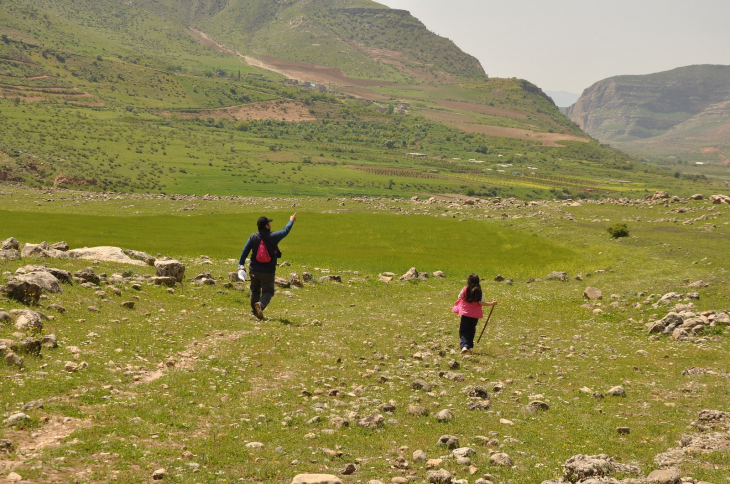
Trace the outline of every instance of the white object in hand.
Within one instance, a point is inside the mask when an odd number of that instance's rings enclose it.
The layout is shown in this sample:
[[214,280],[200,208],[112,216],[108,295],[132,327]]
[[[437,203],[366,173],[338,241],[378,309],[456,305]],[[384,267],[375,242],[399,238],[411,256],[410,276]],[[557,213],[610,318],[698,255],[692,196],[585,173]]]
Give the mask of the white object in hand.
[[245,270],[241,269],[238,272],[238,276],[240,280],[245,281],[246,281],[247,277]]

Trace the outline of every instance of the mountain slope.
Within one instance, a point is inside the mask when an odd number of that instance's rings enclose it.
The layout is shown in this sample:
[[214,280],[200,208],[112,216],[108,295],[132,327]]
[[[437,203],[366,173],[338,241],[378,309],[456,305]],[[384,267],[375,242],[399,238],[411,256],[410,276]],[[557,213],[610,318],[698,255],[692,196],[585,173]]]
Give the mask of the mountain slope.
[[726,104],[730,99],[730,66],[708,65],[699,65],[680,68],[665,72],[641,76],[620,76],[600,81],[584,91],[581,97],[567,112],[568,117],[591,135],[599,140],[633,152],[647,154],[680,154],[684,156],[702,158],[707,152],[720,153],[730,145],[724,125],[728,121],[720,114],[726,112]]

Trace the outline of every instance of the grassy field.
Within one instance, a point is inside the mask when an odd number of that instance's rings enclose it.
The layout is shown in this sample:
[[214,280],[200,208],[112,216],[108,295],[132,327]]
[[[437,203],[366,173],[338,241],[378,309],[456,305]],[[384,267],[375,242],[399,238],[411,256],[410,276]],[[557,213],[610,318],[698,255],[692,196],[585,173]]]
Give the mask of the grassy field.
[[[165,467],[167,482],[289,482],[295,474],[311,472],[339,473],[347,463],[358,465],[353,476],[339,476],[347,483],[406,476],[423,482],[428,469],[410,455],[420,448],[432,459],[449,453],[435,445],[439,436],[450,433],[478,452],[470,458],[476,473],[448,458],[439,465],[470,483],[488,473],[494,482],[538,482],[561,475],[561,464],[572,455],[603,453],[651,472],[655,455],[675,446],[701,408],[728,410],[728,341],[725,327],[712,328],[693,343],[649,336],[643,323],[662,317],[672,306],[653,308],[654,294],[700,292],[696,310],[728,311],[728,208],[703,202],[622,206],[606,203],[478,204],[474,206],[394,200],[254,199],[204,201],[91,196],[79,192],[3,189],[2,239],[13,236],[24,242],[67,240],[72,247],[109,244],[177,257],[186,263],[188,280],[172,292],[143,282],[155,269],[66,260],[0,262],[3,282],[19,267],[38,262],[74,271],[88,266],[108,275],[129,271],[129,282],[117,283],[121,297],[103,283],[100,292],[75,284],[41,302],[39,310],[51,316],[42,333],[56,333],[60,346],[25,358],[25,369],[0,368],[0,400],[5,418],[32,400],[43,400],[43,409],[27,411],[32,419],[26,426],[0,428],[0,437],[13,441],[19,449],[0,459],[6,475],[12,469],[30,482],[148,482],[154,470]],[[278,275],[308,271],[316,277],[339,273],[343,283],[315,283],[279,291],[262,324],[249,315],[247,288],[223,286],[256,216],[271,212],[278,228],[295,209],[300,219],[281,247],[288,265]],[[500,300],[483,341],[469,357],[458,356],[458,320],[449,310],[469,271],[481,274],[486,297]],[[719,451],[691,457],[681,465],[682,475],[718,484],[730,473],[730,455]],[[377,275],[387,269],[400,274],[413,265],[421,271],[445,270],[447,279],[383,283]],[[490,389],[491,409],[470,411],[462,388],[478,384]],[[582,293],[587,285],[602,289],[601,314],[584,307]],[[627,397],[596,400],[579,389],[605,392],[614,385],[624,385]],[[374,431],[357,426],[357,419],[374,413],[384,414],[385,423]],[[613,241],[605,231],[608,224],[627,222],[631,237]],[[494,450],[511,455],[512,467],[498,467],[488,459]],[[189,279],[205,271],[217,278],[216,286],[198,286]],[[523,409],[533,399],[549,403],[548,411],[532,415]],[[553,270],[569,272],[569,282],[542,280]],[[716,374],[682,375],[687,367],[715,368]],[[432,392],[412,390],[411,383],[419,378],[433,385]],[[72,374],[63,370],[67,360],[89,366]],[[438,423],[434,414],[450,408],[455,419]],[[16,339],[12,325],[0,326],[0,338]],[[709,287],[689,290],[686,283],[702,278]],[[408,413],[409,405],[426,407],[427,417]],[[515,279],[513,285],[491,281],[498,273]],[[351,423],[338,429],[329,422],[339,417]],[[3,310],[23,308],[13,301],[2,301]],[[178,208],[193,204],[201,205],[187,215]],[[618,436],[615,428],[630,426],[630,435]],[[135,301],[134,310],[120,308],[121,301]],[[395,405],[393,414],[384,413],[383,402]],[[410,463],[406,469],[396,462],[401,454]],[[49,307],[54,303],[67,309],[62,315]],[[135,280],[143,281],[140,292],[130,288]],[[249,442],[262,442],[263,449],[245,447]],[[684,224],[705,214],[708,220]]]

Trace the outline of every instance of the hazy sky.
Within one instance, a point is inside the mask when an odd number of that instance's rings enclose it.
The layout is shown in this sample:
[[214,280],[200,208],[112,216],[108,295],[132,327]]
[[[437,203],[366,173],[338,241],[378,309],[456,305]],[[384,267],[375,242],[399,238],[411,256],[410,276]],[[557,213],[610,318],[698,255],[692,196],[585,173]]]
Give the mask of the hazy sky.
[[646,74],[694,64],[730,64],[730,0],[376,0],[392,8],[408,9],[431,30],[454,41],[462,49],[478,58],[489,76],[526,78],[545,90],[579,92],[597,81],[620,74]]

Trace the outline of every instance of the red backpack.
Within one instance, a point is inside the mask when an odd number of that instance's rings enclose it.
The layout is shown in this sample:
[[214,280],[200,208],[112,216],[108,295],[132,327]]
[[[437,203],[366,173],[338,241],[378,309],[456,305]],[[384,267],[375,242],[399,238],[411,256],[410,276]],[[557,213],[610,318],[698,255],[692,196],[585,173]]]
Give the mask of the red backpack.
[[262,238],[257,249],[256,257],[256,261],[260,263],[269,263],[272,259],[270,254]]

